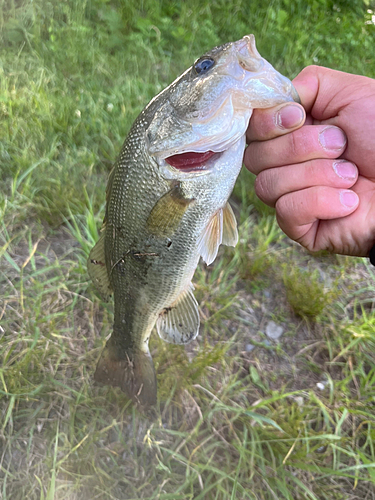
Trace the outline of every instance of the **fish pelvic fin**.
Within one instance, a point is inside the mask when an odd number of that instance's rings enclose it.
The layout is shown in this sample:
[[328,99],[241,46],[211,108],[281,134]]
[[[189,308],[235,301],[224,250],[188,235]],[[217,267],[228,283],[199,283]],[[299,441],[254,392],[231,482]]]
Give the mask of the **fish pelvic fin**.
[[217,255],[219,247],[222,242],[223,234],[223,211],[221,208],[212,218],[207,226],[204,230],[198,242],[198,250],[204,261],[209,265],[214,261]]
[[95,381],[104,385],[111,385],[115,387],[120,387],[125,394],[141,409],[147,410],[157,404],[157,384],[154,366],[151,356],[148,352],[144,352],[138,349],[129,349],[123,355],[118,348],[115,341],[111,337],[108,341],[104,349],[98,362],[94,376]]
[[214,261],[217,255],[220,244],[231,246],[235,246],[238,241],[237,223],[232,209],[228,202],[224,207],[216,212],[203,232],[198,242],[198,250],[203,260],[209,265]]
[[237,223],[234,213],[228,201],[223,210],[223,227],[222,244],[235,247],[238,242],[238,238]]

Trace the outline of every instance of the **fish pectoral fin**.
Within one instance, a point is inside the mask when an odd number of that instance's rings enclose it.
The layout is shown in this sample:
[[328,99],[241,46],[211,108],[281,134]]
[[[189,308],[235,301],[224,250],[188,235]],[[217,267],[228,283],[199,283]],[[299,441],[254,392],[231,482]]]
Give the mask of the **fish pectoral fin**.
[[147,227],[151,234],[161,238],[171,236],[176,230],[189,205],[195,200],[191,198],[186,198],[183,194],[179,185],[177,185],[160,198],[152,209],[147,220]]
[[189,288],[183,292],[173,304],[169,307],[164,309],[160,315],[156,323],[157,331],[161,339],[169,343],[180,344],[187,344],[196,338],[198,334],[200,321],[198,308],[198,304],[193,294],[193,287],[191,283]]
[[236,246],[238,239],[237,222],[234,213],[228,201],[223,210],[223,229],[222,244],[229,246]]
[[107,270],[105,259],[104,245],[105,239],[105,229],[103,233],[98,241],[91,251],[88,258],[87,267],[89,275],[93,282],[95,286],[103,298],[104,300],[108,301],[113,292],[110,283]]
[[217,255],[219,246],[222,242],[223,238],[223,211],[221,208],[212,218],[207,226],[204,230],[198,242],[198,250],[203,259],[207,265],[211,264],[215,259]]

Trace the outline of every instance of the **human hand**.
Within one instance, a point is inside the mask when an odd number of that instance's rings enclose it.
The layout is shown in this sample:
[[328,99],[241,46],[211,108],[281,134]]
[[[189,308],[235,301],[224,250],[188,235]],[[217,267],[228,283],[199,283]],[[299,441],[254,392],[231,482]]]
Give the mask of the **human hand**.
[[248,146],[245,152],[244,163],[249,170],[257,175],[255,187],[257,194],[262,201],[276,208],[276,214],[279,225],[287,235],[311,251],[325,250],[348,255],[367,256],[375,241],[375,80],[361,76],[348,74],[317,66],[308,66],[293,81],[307,114],[300,105],[288,103],[268,109],[254,111],[247,134]]

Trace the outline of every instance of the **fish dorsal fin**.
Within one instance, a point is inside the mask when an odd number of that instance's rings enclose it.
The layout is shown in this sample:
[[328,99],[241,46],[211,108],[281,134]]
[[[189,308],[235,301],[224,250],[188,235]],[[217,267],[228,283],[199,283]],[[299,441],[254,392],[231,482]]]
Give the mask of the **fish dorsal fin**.
[[108,300],[112,294],[112,290],[109,279],[105,259],[104,243],[105,241],[105,230],[96,244],[92,249],[89,255],[87,264],[88,272],[95,286],[100,293],[104,300]]
[[115,167],[113,167],[109,175],[106,190],[106,206],[105,215],[103,221],[102,227],[103,229],[106,225],[108,216],[108,212],[109,200],[111,195],[113,182],[115,173]]
[[109,199],[111,195],[113,182],[114,177],[115,173],[115,167],[113,167],[110,172],[108,178],[108,180],[106,190],[106,201],[108,204]]
[[237,224],[235,216],[228,201],[223,210],[223,229],[222,244],[235,247],[238,241],[238,237]]
[[211,264],[215,259],[217,255],[219,246],[222,242],[223,236],[223,211],[221,208],[212,218],[207,226],[203,232],[198,242],[198,250],[203,259],[207,265]]
[[186,198],[182,192],[180,186],[176,185],[168,192],[159,199],[151,211],[147,221],[147,227],[151,234],[161,238],[171,236],[176,230],[180,222],[188,207],[194,200]]
[[156,325],[159,336],[165,341],[169,343],[180,344],[186,344],[195,339],[198,334],[200,321],[197,301],[193,294],[193,286],[190,284],[189,288],[183,292],[171,306],[163,310],[158,319]]

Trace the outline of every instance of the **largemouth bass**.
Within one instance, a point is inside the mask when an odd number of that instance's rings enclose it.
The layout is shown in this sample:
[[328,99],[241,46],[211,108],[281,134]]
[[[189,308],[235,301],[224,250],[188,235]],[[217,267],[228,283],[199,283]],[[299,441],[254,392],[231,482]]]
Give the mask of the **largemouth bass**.
[[186,345],[198,335],[200,321],[197,302],[193,294],[192,279],[200,257],[209,265],[214,261],[220,244],[236,246],[238,238],[236,220],[228,200],[241,167],[245,144],[245,134],[253,109],[270,107],[279,103],[298,99],[297,93],[289,80],[276,71],[256,50],[254,35],[249,35],[238,41],[214,48],[196,61],[193,65],[149,103],[134,122],[108,180],[106,210],[101,237],[89,255],[88,270],[94,283],[105,299],[114,296],[114,319],[113,332],[102,353],[95,372],[95,381],[120,387],[133,401],[146,408],[156,404],[157,388],[154,366],[149,352],[148,343],[154,324],[163,341]]

